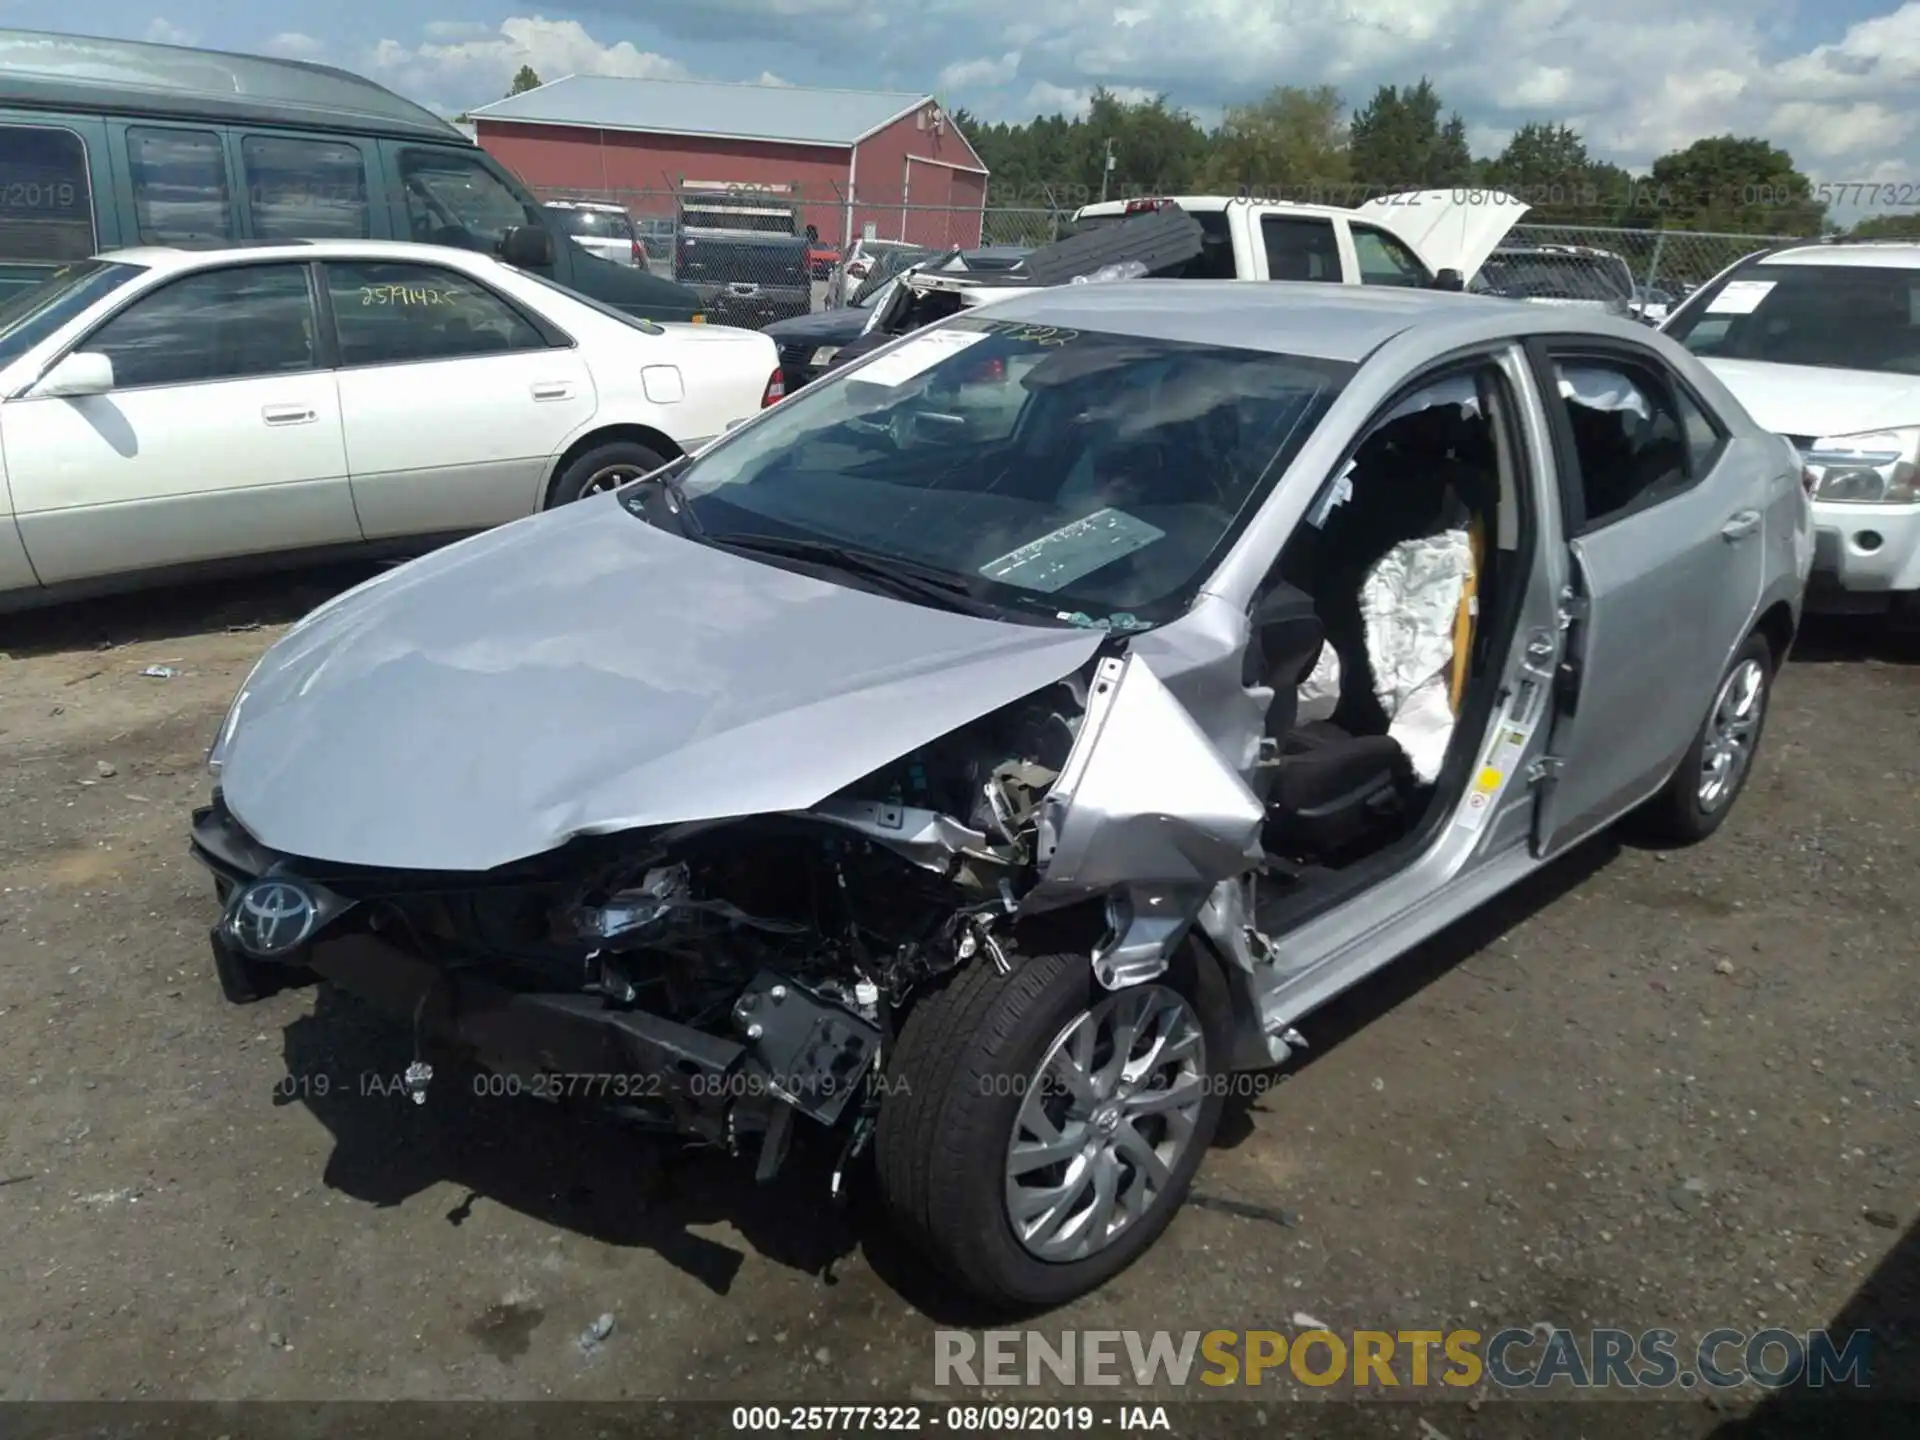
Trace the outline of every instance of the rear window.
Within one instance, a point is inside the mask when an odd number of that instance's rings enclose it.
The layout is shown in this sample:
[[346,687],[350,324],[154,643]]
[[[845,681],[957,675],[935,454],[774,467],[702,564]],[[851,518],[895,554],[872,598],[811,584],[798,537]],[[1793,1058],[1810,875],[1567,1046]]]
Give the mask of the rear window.
[[1758,264],[1741,267],[1691,300],[1666,331],[1696,355],[1816,367],[1920,374],[1920,268],[1841,265]]
[[760,243],[681,235],[679,247],[680,279],[690,283],[754,283],[763,286],[803,286],[810,283],[804,246]]
[[60,263],[89,257],[97,247],[85,144],[75,132],[55,127],[0,126],[0,263]]
[[1487,261],[1476,278],[1475,289],[1513,298],[1529,298],[1603,301],[1631,300],[1633,293],[1633,280],[1623,261],[1611,257],[1539,254],[1502,255],[1497,253]]
[[[1163,272],[1163,278],[1212,279],[1235,279],[1237,274],[1228,219],[1225,211],[1186,211],[1202,226],[1202,252],[1178,271]],[[1085,216],[1072,224],[1070,231],[1075,234],[1112,225],[1130,217],[1122,214]]]
[[561,228],[571,235],[592,238],[610,238],[630,241],[635,238],[634,228],[628,216],[624,213],[568,209],[556,209],[550,213],[557,217]]

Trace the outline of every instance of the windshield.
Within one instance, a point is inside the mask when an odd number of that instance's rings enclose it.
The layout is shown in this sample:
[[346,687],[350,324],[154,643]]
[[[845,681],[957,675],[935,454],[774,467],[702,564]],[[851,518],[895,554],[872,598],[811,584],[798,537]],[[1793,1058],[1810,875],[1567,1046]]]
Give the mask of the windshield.
[[695,460],[681,476],[687,504],[705,537],[741,534],[826,541],[880,553],[963,584],[976,600],[1056,620],[1126,630],[1177,618],[1352,374],[1351,364],[1095,331],[1066,330],[975,315],[939,326],[809,387]]
[[1510,297],[1608,301],[1631,299],[1634,288],[1630,273],[1622,261],[1609,257],[1566,255],[1503,255],[1495,253],[1476,276],[1474,289]]
[[625,213],[593,211],[580,209],[562,209],[557,207],[550,212],[558,217],[561,226],[568,235],[589,238],[612,238],[631,241],[635,236],[633,226]]
[[1691,300],[1668,326],[1667,333],[1698,356],[1816,367],[1920,374],[1920,269],[1854,265],[1757,264],[1741,267]]
[[143,272],[144,266],[90,259],[63,266],[37,285],[23,289],[0,303],[0,368],[10,364],[91,306],[95,301],[121,287]]

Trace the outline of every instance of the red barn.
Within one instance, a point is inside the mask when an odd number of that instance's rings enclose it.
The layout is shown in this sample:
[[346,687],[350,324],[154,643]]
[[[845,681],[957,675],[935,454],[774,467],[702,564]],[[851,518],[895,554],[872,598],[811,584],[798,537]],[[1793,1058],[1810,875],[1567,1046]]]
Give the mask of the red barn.
[[672,216],[675,190],[687,182],[788,188],[803,200],[806,222],[827,242],[844,244],[864,234],[931,245],[979,246],[989,171],[930,95],[573,74],[469,112],[481,145],[539,192],[608,195],[637,215]]

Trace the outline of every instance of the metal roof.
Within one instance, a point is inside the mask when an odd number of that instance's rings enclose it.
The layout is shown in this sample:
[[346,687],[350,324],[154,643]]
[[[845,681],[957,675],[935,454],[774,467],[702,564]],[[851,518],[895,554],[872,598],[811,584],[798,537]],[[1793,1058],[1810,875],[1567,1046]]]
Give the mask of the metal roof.
[[756,140],[846,148],[855,144],[933,100],[930,95],[736,83],[583,75],[570,75],[468,112],[476,119],[661,134]]
[[9,103],[110,113],[162,115],[307,126],[461,143],[464,138],[448,121],[366,79],[332,67],[303,62],[151,43],[22,30],[0,30],[0,91]]

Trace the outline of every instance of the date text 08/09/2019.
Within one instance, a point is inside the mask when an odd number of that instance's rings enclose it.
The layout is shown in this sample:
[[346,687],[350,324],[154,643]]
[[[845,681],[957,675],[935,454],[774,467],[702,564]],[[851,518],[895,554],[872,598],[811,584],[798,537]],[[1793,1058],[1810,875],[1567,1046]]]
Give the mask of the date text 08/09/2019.
[[931,1406],[911,1405],[855,1405],[735,1406],[731,1413],[731,1429],[742,1432],[851,1434],[857,1432],[943,1431],[952,1433],[1030,1431],[1036,1433],[1172,1431],[1165,1406],[1138,1404],[1108,1405],[966,1405]]

